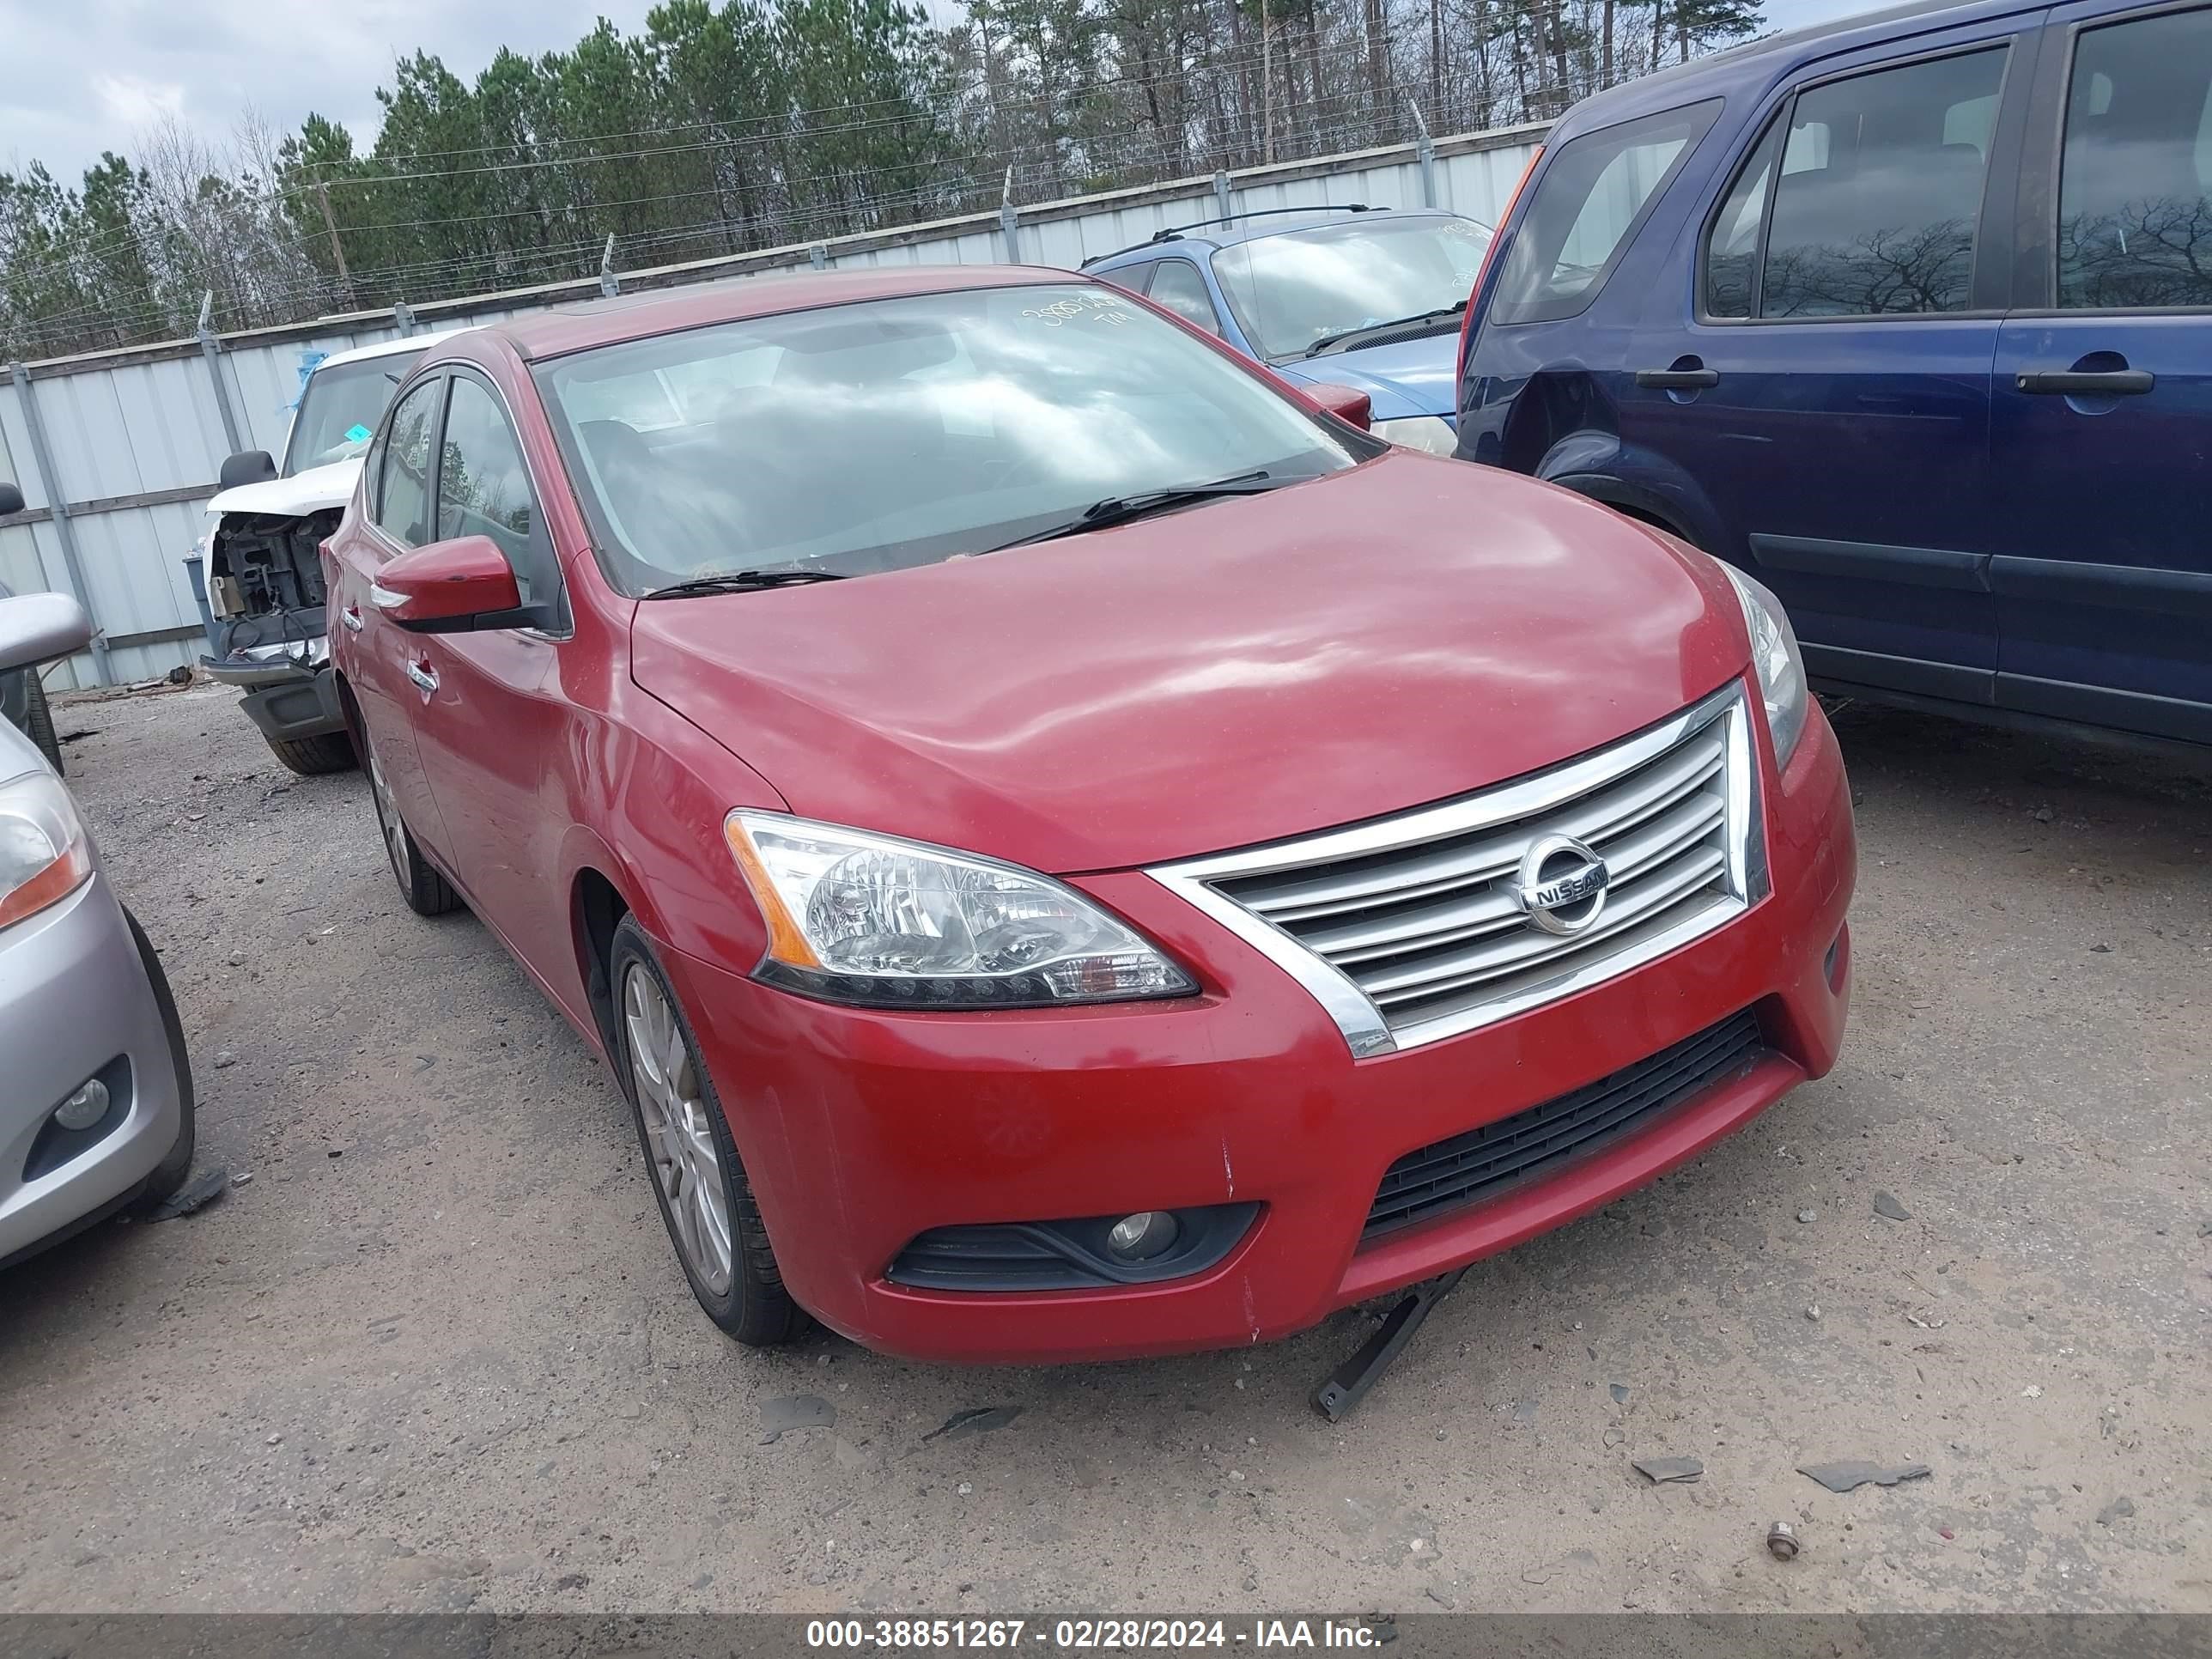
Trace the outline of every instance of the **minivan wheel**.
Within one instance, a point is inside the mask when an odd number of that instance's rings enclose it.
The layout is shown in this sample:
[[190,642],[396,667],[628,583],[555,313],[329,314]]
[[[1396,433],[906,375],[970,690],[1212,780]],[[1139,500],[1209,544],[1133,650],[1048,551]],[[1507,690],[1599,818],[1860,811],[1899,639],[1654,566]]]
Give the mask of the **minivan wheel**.
[[683,1012],[641,928],[628,915],[616,927],[609,974],[615,994],[615,1066],[630,1103],[659,1206],[681,1266],[702,1308],[723,1332],[748,1346],[772,1346],[789,1341],[804,1326],[805,1319],[788,1294],[714,1087]]
[[404,822],[373,744],[365,742],[367,769],[379,825],[391,868],[409,908],[420,916],[432,917],[449,913],[460,907],[460,900],[445,878],[425,860]]

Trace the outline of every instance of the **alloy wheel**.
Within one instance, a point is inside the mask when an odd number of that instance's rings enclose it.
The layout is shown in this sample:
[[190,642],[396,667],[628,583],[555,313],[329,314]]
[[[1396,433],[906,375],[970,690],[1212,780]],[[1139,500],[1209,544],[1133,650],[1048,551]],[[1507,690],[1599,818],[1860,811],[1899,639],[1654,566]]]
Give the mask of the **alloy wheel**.
[[651,974],[633,962],[623,975],[623,1006],[633,1089],[652,1158],[679,1249],[699,1281],[714,1296],[724,1295],[732,1284],[732,1228],[719,1147],[696,1066],[664,992]]
[[372,746],[368,755],[369,775],[380,829],[391,866],[403,891],[411,889],[411,856],[408,848],[406,834],[395,799],[384,770]]

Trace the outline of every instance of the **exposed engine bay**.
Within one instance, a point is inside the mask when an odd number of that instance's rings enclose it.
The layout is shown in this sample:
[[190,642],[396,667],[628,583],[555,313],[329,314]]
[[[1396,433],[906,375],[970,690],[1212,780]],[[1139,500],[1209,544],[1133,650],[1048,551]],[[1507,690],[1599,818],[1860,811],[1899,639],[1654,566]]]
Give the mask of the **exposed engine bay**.
[[216,653],[202,659],[210,678],[245,691],[244,707],[280,761],[295,771],[310,775],[350,767],[355,760],[330,667],[324,579],[319,546],[336,528],[345,509],[338,503],[300,514],[222,512],[205,546],[206,588]]
[[206,561],[210,609],[222,626],[222,657],[319,656],[325,651],[325,587],[319,547],[337,527],[343,510],[335,507],[303,515],[226,514],[212,536]]

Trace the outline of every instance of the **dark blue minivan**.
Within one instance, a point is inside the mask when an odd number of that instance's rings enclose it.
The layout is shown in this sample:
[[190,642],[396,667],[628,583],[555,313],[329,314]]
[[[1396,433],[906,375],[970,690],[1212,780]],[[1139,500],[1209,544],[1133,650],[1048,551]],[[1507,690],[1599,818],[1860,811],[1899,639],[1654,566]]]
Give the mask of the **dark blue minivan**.
[[1460,365],[1458,455],[1548,478],[1657,524],[1757,576],[1784,602],[1821,689],[2006,720],[2056,720],[2212,744],[2212,6],[2084,1],[2039,9],[1986,3],[1907,6],[1764,40],[1600,94],[1571,110],[1546,138],[1478,280]]

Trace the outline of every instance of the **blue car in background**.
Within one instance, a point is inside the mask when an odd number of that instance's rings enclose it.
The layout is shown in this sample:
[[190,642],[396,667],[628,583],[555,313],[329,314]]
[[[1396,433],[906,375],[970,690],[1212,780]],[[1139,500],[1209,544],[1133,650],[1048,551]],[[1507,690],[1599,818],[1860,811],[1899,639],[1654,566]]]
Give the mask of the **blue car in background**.
[[1506,216],[1479,289],[1458,393],[1460,456],[1547,477],[1655,523],[1753,574],[1784,602],[1817,685],[2009,723],[2062,722],[2212,744],[2212,5],[2081,0],[2045,8],[1992,3],[1914,6],[1771,38],[1593,96],[1558,123]]
[[1335,209],[1264,211],[1159,232],[1146,244],[1085,262],[1085,270],[1143,295],[1299,384],[1343,384],[1370,395],[1374,432],[1391,441],[1443,454],[1453,453],[1455,351],[1468,296],[1492,239],[1488,228],[1461,216],[1437,210],[1395,210],[1352,205]]

